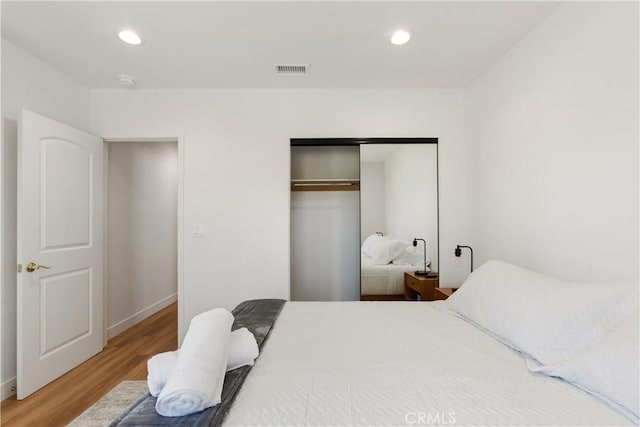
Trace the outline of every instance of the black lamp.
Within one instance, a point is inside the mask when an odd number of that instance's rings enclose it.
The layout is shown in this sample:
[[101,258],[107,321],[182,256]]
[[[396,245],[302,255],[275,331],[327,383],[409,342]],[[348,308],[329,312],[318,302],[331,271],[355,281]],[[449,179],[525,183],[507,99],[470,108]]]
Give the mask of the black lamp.
[[416,275],[427,276],[428,274],[426,267],[427,266],[426,259],[426,242],[424,239],[414,238],[413,242],[413,246],[416,247],[417,245],[417,241],[419,240],[423,242],[423,246],[424,250],[423,252],[424,258],[424,270],[422,271],[416,271],[415,273]]
[[466,248],[470,250],[470,259],[471,263],[470,264],[471,268],[471,272],[473,272],[473,251],[472,247],[468,246],[461,245],[457,245],[456,249],[455,250],[455,255],[456,257],[460,257],[462,252],[461,248]]

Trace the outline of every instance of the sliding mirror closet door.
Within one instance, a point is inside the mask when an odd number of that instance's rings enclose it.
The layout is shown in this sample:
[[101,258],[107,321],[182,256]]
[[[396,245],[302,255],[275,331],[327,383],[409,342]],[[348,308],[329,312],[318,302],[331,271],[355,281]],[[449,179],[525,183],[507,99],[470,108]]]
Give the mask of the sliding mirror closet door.
[[[438,212],[437,143],[390,144],[362,144],[360,153],[361,217],[361,300],[384,300],[403,299],[405,279],[417,282],[421,287],[427,279],[430,286],[437,286],[438,256]],[[412,276],[405,278],[405,272]]]
[[341,301],[358,300],[360,287],[359,248],[360,219],[359,214],[359,147],[355,145],[340,146],[291,146],[291,153],[291,301]]

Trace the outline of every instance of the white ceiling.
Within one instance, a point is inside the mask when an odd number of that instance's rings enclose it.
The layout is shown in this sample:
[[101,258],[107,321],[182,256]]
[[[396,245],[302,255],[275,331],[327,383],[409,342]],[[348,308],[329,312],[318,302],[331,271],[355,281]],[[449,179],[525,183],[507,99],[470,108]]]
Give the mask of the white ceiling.
[[[462,88],[509,49],[558,5],[552,2],[173,2],[16,2],[2,1],[2,36],[91,88],[118,88],[118,74],[127,74],[134,77],[141,88]],[[310,73],[304,77],[275,76],[273,65],[281,63],[310,63]],[[124,28],[135,29],[145,41],[141,46],[127,46],[117,38],[117,33]],[[403,46],[392,46],[389,41],[391,33],[400,27],[412,33],[411,41]]]

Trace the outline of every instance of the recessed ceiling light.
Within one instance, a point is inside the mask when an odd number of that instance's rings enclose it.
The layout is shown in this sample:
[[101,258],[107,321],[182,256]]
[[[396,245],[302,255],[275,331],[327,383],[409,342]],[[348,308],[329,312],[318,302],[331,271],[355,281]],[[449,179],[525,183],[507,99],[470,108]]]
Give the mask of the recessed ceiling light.
[[402,45],[408,42],[409,41],[411,36],[408,32],[401,30],[399,30],[394,33],[391,38],[391,43],[395,45]]
[[140,45],[142,41],[140,37],[134,32],[130,30],[124,30],[120,32],[119,31],[118,37],[124,42],[133,45]]

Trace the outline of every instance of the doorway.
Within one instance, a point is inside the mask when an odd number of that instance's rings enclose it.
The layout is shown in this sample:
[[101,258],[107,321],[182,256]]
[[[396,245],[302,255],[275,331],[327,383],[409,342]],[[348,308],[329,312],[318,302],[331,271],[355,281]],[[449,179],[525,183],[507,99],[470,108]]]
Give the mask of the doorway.
[[178,262],[178,140],[105,140],[105,252],[105,302],[106,340],[115,336],[177,300]]

